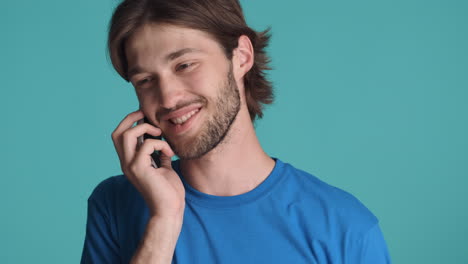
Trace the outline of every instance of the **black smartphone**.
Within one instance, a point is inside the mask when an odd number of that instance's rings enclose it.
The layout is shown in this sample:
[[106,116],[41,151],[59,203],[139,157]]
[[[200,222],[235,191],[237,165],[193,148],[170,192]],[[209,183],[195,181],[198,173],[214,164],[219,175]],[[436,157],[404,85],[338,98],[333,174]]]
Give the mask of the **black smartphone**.
[[[157,168],[160,167],[161,163],[160,159],[160,155],[159,151],[154,151],[151,155],[152,159],[152,163],[153,167]],[[143,144],[144,140],[148,139],[148,138],[152,139],[156,139],[160,140],[163,138],[160,136],[153,136],[145,133],[142,138],[141,135],[138,139],[138,143],[139,145]],[[145,117],[137,122],[138,124],[145,123],[149,123],[146,117]]]

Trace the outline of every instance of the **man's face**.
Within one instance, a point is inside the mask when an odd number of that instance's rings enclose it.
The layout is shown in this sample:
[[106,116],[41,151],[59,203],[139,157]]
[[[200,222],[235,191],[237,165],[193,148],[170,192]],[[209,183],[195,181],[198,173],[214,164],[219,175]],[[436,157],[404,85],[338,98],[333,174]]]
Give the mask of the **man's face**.
[[201,31],[169,25],[152,24],[144,26],[134,33],[126,43],[126,55],[128,62],[129,78],[134,86],[145,116],[154,124],[162,129],[164,136],[176,154],[182,159],[191,159],[201,157],[219,144],[227,134],[240,108],[240,98],[238,89],[233,75],[231,62],[227,59],[220,45],[207,34]]

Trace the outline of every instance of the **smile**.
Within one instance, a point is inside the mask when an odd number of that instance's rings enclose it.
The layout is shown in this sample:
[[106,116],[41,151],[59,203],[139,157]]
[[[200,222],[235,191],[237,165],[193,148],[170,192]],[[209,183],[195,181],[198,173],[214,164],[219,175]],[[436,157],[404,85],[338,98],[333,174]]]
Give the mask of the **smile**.
[[179,136],[191,130],[197,122],[197,120],[201,112],[202,106],[197,106],[193,105],[188,109],[182,109],[171,114],[165,119],[168,123],[170,125],[166,127],[165,133],[170,134],[174,136]]
[[196,109],[180,117],[176,118],[173,118],[169,120],[174,124],[179,125],[180,125],[184,123],[188,120],[200,110],[198,109]]

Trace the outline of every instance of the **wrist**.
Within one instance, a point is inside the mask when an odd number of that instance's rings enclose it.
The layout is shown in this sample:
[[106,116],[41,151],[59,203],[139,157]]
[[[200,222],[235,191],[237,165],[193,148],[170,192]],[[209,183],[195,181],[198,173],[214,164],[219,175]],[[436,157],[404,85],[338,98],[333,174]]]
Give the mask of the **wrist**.
[[173,237],[177,239],[180,233],[183,221],[183,213],[179,213],[181,214],[167,216],[155,215],[150,217],[148,221],[148,227],[152,226],[166,233],[165,235],[169,237]]
[[163,222],[168,221],[168,222],[175,221],[182,221],[184,215],[185,209],[185,204],[182,205],[177,208],[179,209],[163,210],[150,210],[150,219],[154,220],[158,220]]

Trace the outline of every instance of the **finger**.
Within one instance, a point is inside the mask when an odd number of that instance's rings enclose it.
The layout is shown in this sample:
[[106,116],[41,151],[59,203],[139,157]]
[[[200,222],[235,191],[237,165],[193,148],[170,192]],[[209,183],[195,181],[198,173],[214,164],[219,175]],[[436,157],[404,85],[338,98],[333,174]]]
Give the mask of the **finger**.
[[161,167],[168,168],[172,169],[172,156],[169,156],[164,153],[165,152],[160,152],[160,163]]
[[137,110],[129,114],[121,121],[117,127],[112,133],[112,138],[114,145],[121,160],[122,162],[123,155],[123,151],[124,151],[121,141],[122,143],[122,135],[128,128],[132,127],[135,122],[139,120],[142,120],[144,116],[141,110]]
[[147,139],[143,145],[142,145],[140,150],[138,154],[136,155],[150,155],[155,151],[159,151],[165,154],[166,156],[171,157],[175,155],[173,151],[167,142],[165,141],[154,139]]
[[167,159],[175,155],[170,147],[167,142],[161,140],[151,139],[147,139],[140,149],[135,158],[135,163],[142,162],[141,166],[151,166],[151,159],[147,158],[156,150],[161,152],[162,161],[161,166],[168,167],[166,168],[171,168],[170,162],[168,165]]
[[[161,129],[155,127],[146,123],[141,124],[129,129],[125,131],[122,137],[122,143],[124,158],[127,163],[131,162],[135,157],[135,153],[138,147],[138,138],[146,133],[156,136],[160,136],[162,132]],[[146,142],[148,140],[148,139],[144,141]]]
[[140,119],[144,118],[144,114],[141,110],[137,110],[127,115],[119,124],[113,132],[112,135],[113,138],[118,138],[127,130],[132,127],[134,123],[138,121]]

